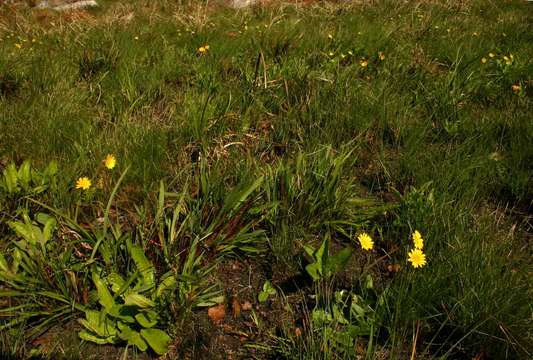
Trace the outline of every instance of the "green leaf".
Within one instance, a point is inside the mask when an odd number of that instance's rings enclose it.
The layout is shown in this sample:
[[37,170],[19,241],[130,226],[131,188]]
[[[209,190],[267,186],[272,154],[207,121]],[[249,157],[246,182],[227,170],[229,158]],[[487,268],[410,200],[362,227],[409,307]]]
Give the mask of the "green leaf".
[[120,331],[118,336],[123,340],[127,341],[129,345],[135,345],[139,350],[144,351],[143,352],[147,350],[147,345],[140,335],[139,332],[133,330],[129,327],[128,326],[121,323],[117,323]]
[[11,163],[5,168],[3,172],[5,188],[9,194],[13,194],[17,192],[18,192],[18,187],[17,182],[18,184],[18,173],[16,167],[14,163]]
[[9,266],[6,259],[5,258],[1,252],[0,255],[0,272],[10,272]]
[[11,221],[7,223],[14,232],[20,237],[27,241],[30,245],[35,245],[42,242],[43,235],[39,227],[35,226],[30,223],[24,223],[17,221]]
[[176,288],[177,284],[176,280],[172,273],[173,272],[168,272],[162,276],[160,283],[155,293],[155,297],[157,298],[161,296],[164,292],[168,290],[172,290]]
[[151,262],[146,257],[142,248],[134,244],[130,244],[129,249],[130,254],[138,269],[143,279],[144,286],[151,288],[155,286],[155,270]]
[[158,318],[158,314],[154,311],[145,311],[147,312],[143,312],[136,314],[135,318],[140,325],[145,328],[150,328],[156,325],[157,323]]
[[115,272],[111,272],[106,278],[106,279],[112,290],[115,294],[119,292],[121,290],[125,283],[125,281],[122,277],[122,276]]
[[114,344],[113,337],[106,337],[104,338],[98,337],[84,330],[81,330],[78,334],[81,339],[87,341],[93,342],[100,345],[109,344]]
[[144,296],[136,293],[129,293],[124,296],[124,301],[125,305],[133,305],[142,308],[154,307],[155,303],[151,300]]
[[18,171],[18,180],[24,190],[28,190],[30,185],[31,177],[31,171],[30,162],[27,160],[23,162]]
[[97,290],[99,302],[107,311],[111,311],[111,310],[115,304],[113,298],[106,285],[100,277],[95,273],[93,273],[92,278]]
[[168,345],[172,339],[163,331],[158,329],[142,329],[140,332],[142,337],[157,354],[161,355],[165,354],[168,350]]
[[104,313],[92,310],[86,310],[85,313],[86,318],[78,320],[80,324],[93,333],[94,333],[100,337],[106,338],[117,335],[117,330],[113,323],[106,317]]

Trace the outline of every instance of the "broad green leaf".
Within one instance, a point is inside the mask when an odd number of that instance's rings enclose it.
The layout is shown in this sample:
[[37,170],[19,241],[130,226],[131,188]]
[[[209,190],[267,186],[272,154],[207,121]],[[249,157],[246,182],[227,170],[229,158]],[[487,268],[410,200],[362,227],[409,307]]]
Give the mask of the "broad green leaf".
[[145,311],[147,312],[143,312],[136,314],[135,318],[140,325],[145,328],[150,328],[156,325],[157,323],[158,318],[158,314],[154,311]]
[[144,341],[139,333],[126,326],[119,326],[120,329],[119,336],[121,339],[126,341],[131,345],[135,345],[139,350],[143,351],[143,352],[147,350],[147,345],[145,341]]
[[35,226],[30,223],[24,223],[17,221],[11,221],[7,223],[14,232],[25,240],[30,244],[35,245],[42,242],[43,235],[39,227]]
[[14,163],[11,163],[4,169],[3,174],[4,178],[4,182],[6,189],[9,194],[13,194],[17,192],[18,190],[17,182],[18,177],[18,173],[16,167]]
[[18,171],[18,180],[24,190],[28,190],[29,188],[30,183],[31,179],[31,171],[30,162],[27,160],[23,162]]
[[109,344],[114,344],[113,337],[106,337],[104,338],[98,337],[84,330],[81,330],[78,334],[81,339],[87,341],[93,342],[100,345]]
[[132,243],[129,247],[130,254],[132,258],[135,263],[137,268],[141,274],[145,286],[150,287],[155,287],[155,270],[151,262],[146,257],[142,248]]
[[142,337],[157,354],[161,355],[165,354],[168,350],[168,345],[172,339],[163,331],[158,329],[142,329],[140,332]]
[[94,333],[100,337],[106,338],[117,334],[117,330],[112,322],[106,317],[104,313],[92,310],[86,310],[85,313],[86,318],[78,320],[80,324],[90,331]]
[[115,272],[111,272],[106,278],[106,279],[112,290],[115,294],[119,292],[121,290],[125,283],[125,281],[122,277],[122,276]]
[[10,272],[9,266],[6,259],[5,258],[1,252],[0,255],[0,272]]
[[156,298],[160,297],[164,292],[168,290],[172,290],[176,288],[177,284],[176,280],[171,271],[162,276],[160,283],[155,293]]
[[135,293],[129,293],[124,295],[124,301],[125,305],[133,305],[142,308],[154,307],[156,305],[153,301],[146,297],[142,295]]
[[47,167],[44,171],[44,173],[50,177],[56,175],[58,172],[58,165],[57,161],[54,160],[50,162]]
[[108,314],[114,317],[115,318],[119,319],[128,323],[134,323],[135,319],[130,315],[128,315],[126,310],[124,306],[119,304],[115,304],[110,310],[107,310]]
[[97,290],[99,303],[108,311],[112,311],[111,310],[115,304],[113,298],[106,285],[100,277],[95,273],[93,273],[92,278]]

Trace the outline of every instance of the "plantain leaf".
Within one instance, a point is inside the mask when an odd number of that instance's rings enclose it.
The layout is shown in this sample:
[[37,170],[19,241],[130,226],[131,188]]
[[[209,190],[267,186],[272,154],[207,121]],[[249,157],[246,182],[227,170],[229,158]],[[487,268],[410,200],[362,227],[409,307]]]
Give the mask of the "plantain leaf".
[[141,274],[143,280],[144,286],[151,288],[155,286],[155,270],[151,262],[146,257],[142,248],[134,244],[130,244],[129,249],[132,258],[135,263],[137,268]]
[[93,273],[92,278],[97,290],[99,303],[109,312],[115,304],[113,298],[106,285],[100,277],[95,273]]
[[5,168],[3,172],[5,188],[9,194],[13,194],[17,192],[18,192],[18,175],[16,167],[14,163],[11,163]]
[[120,323],[119,324],[119,328],[120,330],[119,337],[123,340],[127,341],[129,345],[135,345],[139,350],[143,351],[143,352],[147,350],[147,345],[145,341],[144,341],[139,333],[139,332],[133,330],[129,327]]
[[137,306],[141,308],[146,308],[153,307],[156,305],[153,301],[146,297],[142,295],[135,293],[129,293],[124,296],[124,301],[125,305],[132,305]]
[[168,350],[168,345],[171,339],[164,331],[157,329],[141,329],[140,333],[142,337],[155,352],[159,355],[165,354]]
[[114,336],[117,334],[117,330],[113,323],[106,317],[104,313],[92,310],[86,310],[85,313],[86,318],[77,320],[82,325],[88,330],[94,333],[100,337],[106,338]]
[[20,167],[17,174],[18,180],[24,190],[28,190],[30,185],[31,177],[31,171],[30,162],[27,160],[23,162],[23,163]]
[[168,272],[162,276],[160,283],[156,290],[155,295],[156,298],[161,296],[165,291],[174,289],[177,285],[176,279],[175,278],[172,274],[172,272]]
[[114,344],[113,337],[100,338],[92,334],[91,334],[85,330],[81,330],[78,334],[81,339],[87,341],[93,342],[100,345],[109,344]]
[[106,278],[106,279],[108,283],[111,287],[113,293],[117,294],[124,285],[125,281],[122,277],[122,276],[115,272],[111,272]]
[[154,311],[145,311],[147,312],[143,312],[136,314],[135,318],[140,325],[145,328],[150,328],[156,325],[157,323],[158,318],[158,314]]

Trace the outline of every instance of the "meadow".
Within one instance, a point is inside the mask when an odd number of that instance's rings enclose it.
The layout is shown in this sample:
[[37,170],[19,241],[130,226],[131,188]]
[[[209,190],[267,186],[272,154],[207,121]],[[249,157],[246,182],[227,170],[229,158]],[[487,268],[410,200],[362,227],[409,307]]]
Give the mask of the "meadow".
[[66,13],[31,9],[24,3],[0,4],[0,358],[5,359],[471,359],[530,359],[533,354],[532,221],[533,189],[533,4],[520,0],[408,1],[277,1],[238,10],[207,0],[100,1],[100,8]]

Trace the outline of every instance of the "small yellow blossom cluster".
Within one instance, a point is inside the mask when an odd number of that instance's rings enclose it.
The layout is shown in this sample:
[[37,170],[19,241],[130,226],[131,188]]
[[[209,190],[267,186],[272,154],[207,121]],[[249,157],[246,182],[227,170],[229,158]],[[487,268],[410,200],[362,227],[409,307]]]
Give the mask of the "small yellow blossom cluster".
[[[90,189],[92,185],[92,181],[87,177],[80,177],[76,182],[75,188],[81,190],[85,190],[85,191]],[[114,155],[110,154],[108,154],[104,159],[102,162],[107,169],[112,170],[116,165],[116,159]]]
[[198,53],[200,54],[204,54],[208,52],[209,50],[209,46],[210,45],[206,44],[202,46],[197,49]]
[[500,58],[494,53],[489,51],[488,56],[481,57],[481,62],[482,64],[486,64],[489,62],[493,62],[499,65],[504,65],[509,66],[513,64],[515,60],[514,56],[511,52],[509,55],[504,55]]
[[[358,62],[359,66],[363,68],[367,68],[369,64],[369,60],[365,57],[361,57]],[[354,56],[354,52],[352,50],[348,50],[346,54],[342,52],[340,54],[340,58],[343,59]],[[379,51],[377,54],[377,60],[378,58],[380,62],[385,60],[385,55],[383,51]],[[332,58],[330,61],[333,62],[335,61],[334,56],[335,58],[335,52],[331,51],[327,53],[329,57]]]
[[424,241],[419,231],[415,230],[411,237],[412,237],[414,248],[408,254],[408,262],[410,262],[414,268],[424,267],[427,263],[425,254],[423,253]]

